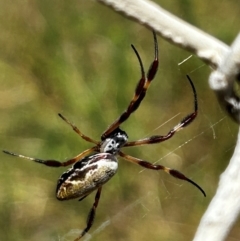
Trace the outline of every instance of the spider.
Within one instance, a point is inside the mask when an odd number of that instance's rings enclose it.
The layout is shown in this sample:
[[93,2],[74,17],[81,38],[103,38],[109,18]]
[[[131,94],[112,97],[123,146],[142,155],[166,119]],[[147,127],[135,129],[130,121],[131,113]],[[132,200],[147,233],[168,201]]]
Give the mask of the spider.
[[72,167],[62,174],[58,180],[56,191],[56,196],[58,200],[67,200],[77,198],[81,201],[91,193],[96,190],[95,200],[89,213],[85,228],[82,232],[74,241],[77,241],[85,235],[90,229],[93,224],[96,211],[100,198],[102,186],[114,176],[118,168],[118,164],[117,155],[132,163],[137,164],[145,168],[155,170],[161,170],[171,175],[176,178],[184,180],[192,184],[196,187],[206,196],[204,190],[197,184],[178,171],[161,165],[156,165],[144,160],[128,155],[121,151],[121,148],[149,144],[159,143],[170,139],[174,134],[194,121],[197,115],[198,109],[197,96],[195,88],[189,76],[187,76],[189,82],[191,86],[194,98],[194,110],[184,118],[165,135],[156,135],[134,141],[128,141],[128,136],[126,132],[120,129],[120,125],[128,119],[133,112],[137,110],[145,96],[150,84],[158,70],[158,46],[156,34],[153,31],[154,45],[154,59],[146,75],[144,69],[139,53],[133,45],[131,46],[137,57],[140,67],[141,73],[141,77],[136,87],[134,95],[130,103],[125,111],[105,130],[101,136],[101,140],[97,141],[85,135],[72,123],[61,114],[58,114],[81,138],[88,142],[94,143],[94,146],[82,152],[73,158],[63,162],[55,160],[44,160],[25,156],[4,150],[4,153],[26,159],[52,167],[64,167],[72,164]]

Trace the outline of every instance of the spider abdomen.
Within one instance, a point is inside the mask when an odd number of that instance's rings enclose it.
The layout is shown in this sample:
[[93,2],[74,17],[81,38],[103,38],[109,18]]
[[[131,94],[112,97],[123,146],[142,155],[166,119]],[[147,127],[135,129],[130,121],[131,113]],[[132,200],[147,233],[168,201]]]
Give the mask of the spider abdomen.
[[58,181],[57,187],[56,194],[57,199],[62,200],[66,200],[75,198],[79,198],[81,199],[85,197],[98,188],[104,184],[113,177],[113,175],[117,172],[118,164],[117,158],[113,155],[109,153],[98,153],[100,154],[95,154],[84,158],[77,162],[72,167],[62,174]]

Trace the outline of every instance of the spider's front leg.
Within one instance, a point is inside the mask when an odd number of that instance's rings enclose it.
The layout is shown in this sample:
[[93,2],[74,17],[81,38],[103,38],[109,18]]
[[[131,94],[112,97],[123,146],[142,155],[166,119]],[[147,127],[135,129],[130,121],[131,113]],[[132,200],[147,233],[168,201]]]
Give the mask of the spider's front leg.
[[197,93],[193,83],[190,77],[187,74],[187,78],[191,86],[194,98],[194,108],[193,112],[184,117],[180,122],[176,125],[165,135],[156,135],[134,141],[128,142],[124,145],[124,147],[137,146],[137,145],[154,144],[163,142],[169,139],[175,135],[175,133],[176,133],[184,128],[194,121],[197,116],[198,110]]
[[158,56],[158,44],[156,34],[153,30],[154,42],[154,59],[149,68],[147,75],[145,73],[142,61],[138,52],[135,47],[131,45],[138,59],[140,65],[141,73],[141,77],[136,87],[134,95],[126,110],[104,131],[101,137],[102,140],[106,139],[106,138],[124,122],[126,121],[133,112],[137,110],[145,96],[148,89],[157,72],[158,68],[159,61]]

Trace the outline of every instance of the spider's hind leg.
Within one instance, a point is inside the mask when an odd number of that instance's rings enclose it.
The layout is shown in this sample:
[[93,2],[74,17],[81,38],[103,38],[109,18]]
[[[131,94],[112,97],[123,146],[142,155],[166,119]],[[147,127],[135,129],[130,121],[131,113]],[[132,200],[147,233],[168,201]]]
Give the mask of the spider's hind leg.
[[134,157],[126,154],[122,152],[119,152],[119,155],[128,161],[132,162],[133,163],[137,164],[145,168],[155,170],[161,170],[165,172],[178,179],[180,179],[186,181],[190,183],[196,187],[201,191],[204,196],[206,196],[206,194],[204,190],[196,183],[190,179],[185,176],[185,175],[178,171],[161,165],[156,165],[151,163]]
[[77,241],[79,240],[89,231],[92,226],[94,222],[95,215],[98,204],[100,199],[102,187],[99,187],[97,192],[95,196],[95,200],[91,209],[88,215],[87,224],[87,225],[83,231],[82,232],[80,236],[73,241]]

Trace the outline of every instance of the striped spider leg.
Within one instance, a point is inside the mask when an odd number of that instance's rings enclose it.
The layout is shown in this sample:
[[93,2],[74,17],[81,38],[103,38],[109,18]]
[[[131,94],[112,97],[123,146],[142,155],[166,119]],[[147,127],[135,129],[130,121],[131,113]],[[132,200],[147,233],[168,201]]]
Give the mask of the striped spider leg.
[[[159,143],[165,141],[169,139],[177,132],[188,125],[192,122],[193,122],[197,115],[198,109],[197,94],[194,86],[192,81],[188,75],[187,76],[187,77],[192,88],[193,93],[194,97],[194,111],[186,116],[175,126],[165,135],[156,135],[146,138],[135,141],[128,142],[122,147],[128,147],[142,145]],[[176,178],[184,180],[192,184],[198,188],[203,194],[205,197],[206,195],[204,191],[199,185],[188,178],[180,172],[174,169],[169,168],[161,165],[155,165],[146,161],[131,156],[119,151],[119,153],[118,154],[126,160],[139,165],[145,168],[155,170],[162,170]]]
[[177,125],[164,136],[157,135],[135,141],[128,142],[128,135],[124,131],[120,129],[120,125],[127,120],[132,113],[137,110],[145,96],[150,84],[158,70],[158,46],[156,34],[153,31],[154,43],[154,60],[150,66],[147,74],[145,74],[144,68],[139,54],[135,47],[131,45],[136,55],[139,62],[141,73],[141,77],[136,87],[134,95],[127,108],[103,133],[99,142],[83,134],[77,127],[61,114],[58,116],[65,121],[80,137],[86,141],[94,144],[94,146],[82,152],[76,156],[66,161],[62,162],[55,160],[44,160],[13,153],[5,150],[3,152],[10,155],[22,158],[52,167],[63,167],[71,165],[73,166],[61,175],[57,183],[56,194],[57,200],[67,200],[76,198],[80,201],[96,190],[95,200],[89,213],[85,228],[79,236],[73,241],[78,241],[89,231],[93,224],[97,207],[101,196],[102,186],[114,176],[118,168],[118,164],[117,155],[118,155],[131,162],[148,169],[158,170],[162,170],[175,177],[189,182],[195,186],[205,195],[205,193],[201,187],[178,171],[159,165],[155,165],[143,160],[133,157],[122,152],[120,148],[148,144],[159,143],[171,138],[175,133],[192,122],[195,118],[197,114],[197,95],[193,84],[190,78],[188,78],[193,90],[195,107],[194,112],[186,117]]
[[155,54],[154,59],[148,71],[147,76],[146,76],[142,62],[142,61],[139,54],[133,45],[131,45],[138,59],[140,65],[141,71],[141,77],[136,87],[134,95],[130,103],[125,111],[104,131],[101,137],[102,140],[106,138],[109,135],[124,122],[126,121],[133,112],[137,110],[145,96],[148,89],[152,80],[153,80],[157,72],[158,68],[159,61],[158,56],[158,47],[157,38],[155,32],[153,32],[155,48]]

